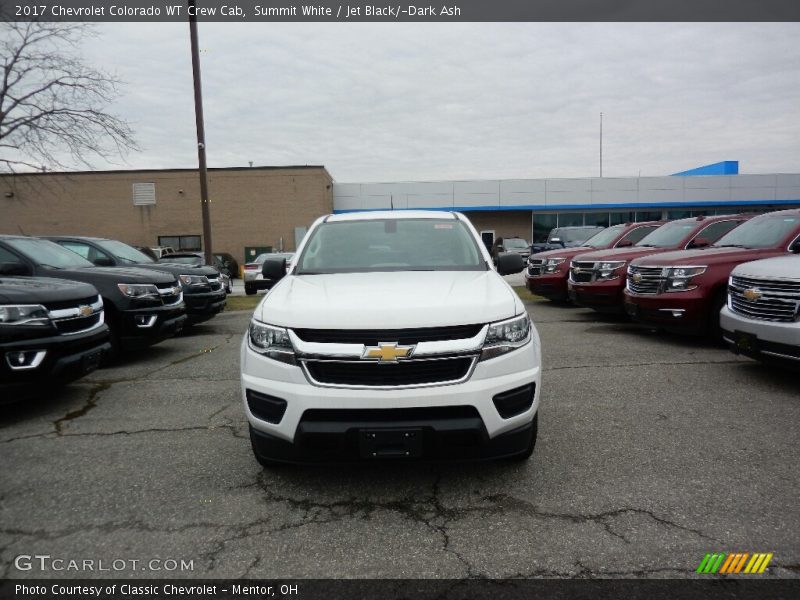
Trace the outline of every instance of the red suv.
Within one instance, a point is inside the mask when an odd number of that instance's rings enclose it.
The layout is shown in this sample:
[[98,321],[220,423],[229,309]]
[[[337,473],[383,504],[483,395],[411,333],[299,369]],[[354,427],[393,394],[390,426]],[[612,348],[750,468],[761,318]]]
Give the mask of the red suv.
[[555,301],[562,301],[568,299],[567,282],[570,262],[576,255],[595,250],[629,247],[663,224],[660,220],[648,222],[628,223],[611,226],[600,231],[578,247],[564,248],[537,253],[529,258],[525,277],[527,289],[533,293]]
[[676,250],[706,247],[751,217],[753,215],[728,215],[710,217],[700,216],[668,222],[650,233],[632,247],[626,248],[619,248],[577,255],[571,263],[568,285],[569,298],[576,304],[603,312],[624,313],[623,291],[625,287],[625,269],[630,261],[644,256]]
[[[705,249],[666,253],[633,261],[628,269],[625,310],[637,321],[663,328],[692,333],[708,333],[719,338],[719,313],[726,300],[726,288],[732,269],[741,263],[790,253],[800,253],[800,208],[760,214]],[[758,291],[754,288],[754,300]]]

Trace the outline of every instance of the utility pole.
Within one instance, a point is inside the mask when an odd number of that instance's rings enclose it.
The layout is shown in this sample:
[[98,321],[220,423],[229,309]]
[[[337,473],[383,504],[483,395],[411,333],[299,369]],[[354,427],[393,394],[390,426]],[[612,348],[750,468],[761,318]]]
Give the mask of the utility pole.
[[600,142],[599,153],[600,165],[599,167],[600,175],[601,179],[603,175],[603,114],[604,113],[600,112]]
[[195,12],[195,0],[188,0],[191,52],[194,87],[194,97],[195,109],[200,186],[203,232],[203,245],[205,258],[207,265],[213,265],[212,245],[208,189],[205,138],[201,83],[198,42],[197,23]]

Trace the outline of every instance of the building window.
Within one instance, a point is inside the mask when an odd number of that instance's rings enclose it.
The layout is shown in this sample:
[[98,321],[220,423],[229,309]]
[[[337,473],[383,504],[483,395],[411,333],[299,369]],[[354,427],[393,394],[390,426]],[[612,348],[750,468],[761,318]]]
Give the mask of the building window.
[[558,215],[558,227],[583,226],[584,224],[584,213],[562,213]]
[[611,212],[609,215],[609,222],[610,226],[627,223],[631,223],[635,221],[635,216],[634,212]]
[[657,221],[662,219],[662,211],[641,211],[636,213],[636,222],[651,221]]
[[534,213],[532,220],[532,243],[543,243],[547,241],[550,231],[557,226],[557,214],[548,214]]
[[200,235],[182,235],[178,236],[158,236],[158,246],[170,247],[177,251],[183,250],[188,251],[200,251],[202,248]]
[[584,224],[588,226],[591,225],[602,227],[609,227],[609,213],[602,212],[604,213],[586,213],[584,219],[585,223]]
[[156,204],[155,188],[155,183],[134,183],[132,193],[133,203],[135,206],[154,205]]

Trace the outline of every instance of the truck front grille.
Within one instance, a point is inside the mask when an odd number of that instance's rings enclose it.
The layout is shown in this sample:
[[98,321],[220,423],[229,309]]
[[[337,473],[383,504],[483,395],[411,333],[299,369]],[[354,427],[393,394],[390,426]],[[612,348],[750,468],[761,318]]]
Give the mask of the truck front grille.
[[403,345],[432,341],[440,341],[472,338],[480,332],[483,326],[480,324],[455,326],[388,330],[334,330],[312,329],[293,329],[294,333],[302,340],[306,342],[325,343],[374,345],[391,341]]
[[535,259],[531,258],[528,262],[528,276],[539,276],[543,274],[544,270],[544,259]]
[[790,322],[797,320],[800,309],[800,281],[758,279],[733,276],[730,281],[729,288],[729,308],[734,312],[750,318],[773,321]]
[[576,283],[589,283],[594,281],[596,273],[595,270],[595,263],[593,262],[572,261],[570,265],[570,274],[569,276],[570,280]]
[[469,375],[476,360],[476,356],[460,356],[456,357],[429,359],[417,359],[385,364],[375,362],[355,361],[309,360],[301,361],[312,382],[324,385],[350,387],[392,387],[455,383],[465,380]]
[[208,280],[212,291],[218,291],[222,289],[222,284],[218,277],[210,276],[208,276]]
[[95,296],[78,300],[49,303],[46,303],[50,318],[60,334],[75,334],[90,330],[101,325],[104,321],[103,304],[100,296]]
[[631,265],[628,269],[627,284],[628,291],[637,294],[657,294],[661,291],[662,283],[665,279],[662,275],[663,269],[660,267],[640,267]]

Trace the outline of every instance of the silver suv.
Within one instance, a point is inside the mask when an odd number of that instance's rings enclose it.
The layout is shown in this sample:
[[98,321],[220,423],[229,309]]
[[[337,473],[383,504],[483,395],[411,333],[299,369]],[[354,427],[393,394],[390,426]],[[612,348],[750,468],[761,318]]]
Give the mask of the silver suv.
[[725,341],[729,343],[732,351],[760,360],[783,363],[800,369],[800,255],[790,255],[744,263],[734,269],[729,279],[727,304],[720,313],[720,323]]

